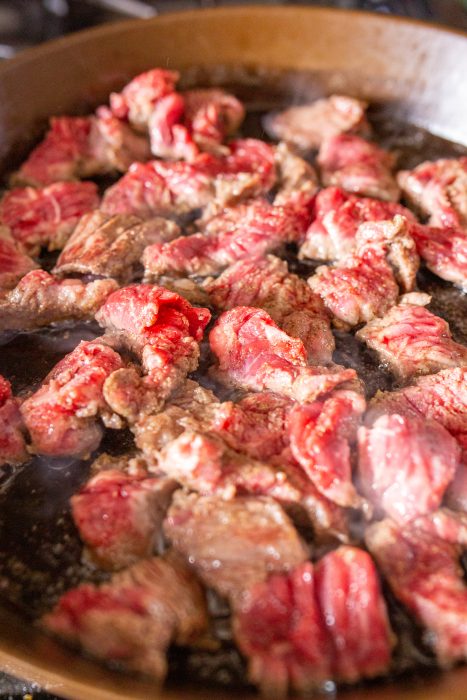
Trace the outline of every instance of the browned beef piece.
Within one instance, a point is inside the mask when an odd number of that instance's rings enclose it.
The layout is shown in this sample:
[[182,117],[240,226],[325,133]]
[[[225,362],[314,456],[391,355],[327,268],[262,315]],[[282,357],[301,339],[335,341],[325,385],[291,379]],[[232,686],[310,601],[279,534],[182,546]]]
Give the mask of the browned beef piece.
[[445,228],[426,226],[417,224],[410,226],[409,230],[417,246],[417,251],[429,270],[444,280],[450,281],[462,289],[467,290],[467,230],[458,228]]
[[326,260],[335,260],[342,259],[354,250],[356,243],[356,236],[359,226],[364,223],[392,219],[395,215],[400,214],[410,221],[416,222],[415,217],[410,210],[397,203],[353,195],[337,187],[329,187],[320,191],[316,198],[314,212],[314,219],[307,231],[305,241],[300,249],[299,257]]
[[305,695],[317,688],[327,679],[350,682],[383,674],[389,670],[394,639],[389,623],[386,607],[380,588],[377,572],[370,556],[360,548],[343,546],[323,557],[315,566],[309,562],[301,564],[288,574],[274,574],[265,582],[255,584],[238,604],[234,619],[235,638],[241,650],[249,660],[249,679],[257,685],[266,696],[285,697],[290,689]]
[[271,137],[291,142],[300,148],[306,150],[317,147],[325,140],[337,134],[354,131],[368,131],[368,126],[365,114],[367,103],[347,96],[333,95],[328,98],[320,99],[310,104],[290,107],[279,113],[272,113],[266,116],[264,123],[267,132]]
[[433,649],[439,663],[443,666],[448,666],[467,657],[467,588],[464,583],[462,568],[459,562],[459,549],[454,545],[417,528],[406,525],[402,528],[389,519],[371,525],[366,531],[365,536],[366,543],[397,598],[426,630],[425,640]]
[[460,449],[454,438],[437,422],[417,416],[405,416],[393,413],[379,417],[370,428],[361,427],[358,434],[359,444],[359,463],[358,470],[360,487],[372,502],[396,521],[403,524],[417,517],[437,510],[441,504],[446,489],[453,480],[458,465]]
[[231,599],[237,599],[243,591],[255,583],[263,581],[272,573],[288,571],[307,559],[307,552],[294,527],[279,504],[269,497],[240,497],[227,501],[215,496],[201,496],[176,492],[164,525],[165,533],[177,551],[183,555],[206,585],[215,589],[218,593]]
[[389,367],[398,379],[406,381],[417,375],[431,374],[443,369],[467,365],[467,348],[453,341],[447,322],[423,307],[431,301],[430,295],[419,293],[411,293],[400,298],[398,305],[394,306],[381,318],[374,319],[356,333],[356,337],[378,353],[380,360]]
[[123,281],[129,281],[140,263],[144,248],[151,244],[170,240],[180,235],[180,230],[176,223],[159,217],[144,222],[137,217],[130,215],[107,215],[98,209],[92,213],[82,217],[60,255],[54,269],[55,274],[81,273],[116,278]]
[[22,252],[21,248],[11,235],[8,228],[0,225],[0,290],[12,288],[25,274],[38,267],[32,258]]
[[441,159],[433,162],[429,161],[420,164],[411,171],[400,171],[397,176],[398,182],[406,198],[424,214],[430,217],[429,222],[431,226],[442,227],[467,228],[467,157],[462,157],[458,159]]
[[105,343],[98,339],[91,342],[83,341],[59,362],[46,377],[41,387],[21,404],[21,413],[31,438],[33,451],[42,454],[56,456],[84,456],[96,449],[100,442],[103,432],[102,428],[97,419],[100,416],[110,424],[115,426],[110,410],[103,397],[103,385],[108,376],[123,365],[121,357]]
[[335,266],[320,266],[308,281],[312,289],[321,296],[327,308],[333,315],[335,324],[340,327],[347,328],[383,315],[397,300],[400,290],[407,292],[413,289],[419,261],[414,242],[408,231],[408,225],[404,218],[398,215],[391,221],[362,224],[358,229],[355,252],[339,261]]
[[0,202],[0,221],[10,228],[11,234],[21,247],[31,255],[37,255],[43,247],[53,250],[62,249],[79,220],[83,215],[96,209],[99,205],[98,186],[92,182],[58,182],[45,187],[34,187],[16,188],[6,192]]
[[228,268],[218,278],[205,280],[202,288],[208,292],[212,304],[219,309],[225,310],[240,306],[252,306],[261,308],[268,312],[273,320],[287,333],[302,340],[306,348],[309,362],[316,364],[330,364],[335,345],[328,315],[320,298],[314,294],[304,280],[288,272],[287,263],[272,255],[265,258],[250,258],[236,263]]
[[192,574],[178,558],[170,553],[164,557],[140,561],[131,567],[112,576],[109,582],[99,586],[85,583],[66,592],[60,599],[54,609],[41,619],[42,627],[69,642],[79,646],[90,655],[111,662],[117,662],[127,669],[151,675],[159,681],[163,681],[167,671],[166,651],[170,644],[188,645],[195,641],[207,628],[207,614],[202,591]]
[[326,186],[336,186],[352,193],[397,202],[400,194],[399,188],[391,172],[395,164],[395,160],[392,154],[356,135],[348,134],[339,134],[324,141],[321,145],[317,161],[320,168],[322,182]]
[[5,464],[9,464],[13,465],[20,464],[28,459],[24,436],[25,430],[19,407],[20,401],[13,397],[10,383],[0,374],[0,467]]
[[274,205],[282,205],[294,202],[298,205],[301,201],[305,206],[311,206],[314,196],[318,189],[318,182],[316,173],[314,169],[307,161],[300,157],[290,145],[284,142],[280,142],[275,149],[275,160],[277,175],[277,191],[274,201]]
[[10,329],[27,330],[66,320],[76,320],[92,318],[105,301],[109,295],[117,289],[118,285],[113,279],[99,280],[86,284],[77,279],[58,279],[43,270],[33,270],[24,276],[14,289],[0,295],[0,330]]
[[217,378],[227,384],[255,391],[269,390],[293,398],[298,401],[313,401],[319,396],[327,393],[336,387],[356,379],[354,370],[338,367],[320,367],[308,366],[305,348],[302,342],[280,330],[267,313],[260,309],[239,306],[222,314],[210,334],[210,345],[219,362],[219,368],[212,371]]
[[445,427],[458,441],[463,452],[464,460],[467,453],[467,368],[455,368],[440,371],[436,374],[418,378],[412,385],[393,392],[379,392],[370,403],[368,412],[365,417],[365,423],[370,426],[380,415],[388,413],[398,413],[402,415],[417,415],[435,420]]
[[71,498],[72,514],[81,538],[86,545],[87,553],[100,568],[117,570],[133,564],[139,559],[151,556],[154,552],[161,532],[161,525],[176,484],[172,479],[151,475],[142,467],[134,464],[135,460],[128,460],[122,465],[122,460],[108,461],[103,470],[100,458],[100,470]]

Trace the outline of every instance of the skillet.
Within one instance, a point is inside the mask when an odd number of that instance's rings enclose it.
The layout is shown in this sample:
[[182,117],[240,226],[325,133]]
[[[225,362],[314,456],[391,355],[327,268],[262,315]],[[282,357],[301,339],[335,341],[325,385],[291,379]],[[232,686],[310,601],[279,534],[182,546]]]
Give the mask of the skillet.
[[[118,88],[139,72],[158,65],[181,70],[188,84],[212,82],[239,86],[239,91],[263,99],[262,86],[267,85],[266,92],[285,95],[286,102],[338,91],[366,99],[382,107],[386,120],[419,125],[442,137],[467,146],[467,38],[464,34],[417,22],[357,12],[297,7],[248,7],[186,12],[149,20],[109,25],[68,37],[26,52],[0,67],[0,173],[14,168],[44,129],[48,115],[83,113],[106,99],[110,91]],[[69,698],[103,699],[156,697],[172,699],[249,697],[247,693],[172,687],[159,692],[151,682],[120,674],[76,655],[36,631],[23,618],[6,606],[0,606],[0,665],[8,672],[37,681],[47,690]],[[467,669],[462,669],[377,686],[361,687],[341,694],[349,700],[398,700],[407,699],[460,700],[466,698]]]

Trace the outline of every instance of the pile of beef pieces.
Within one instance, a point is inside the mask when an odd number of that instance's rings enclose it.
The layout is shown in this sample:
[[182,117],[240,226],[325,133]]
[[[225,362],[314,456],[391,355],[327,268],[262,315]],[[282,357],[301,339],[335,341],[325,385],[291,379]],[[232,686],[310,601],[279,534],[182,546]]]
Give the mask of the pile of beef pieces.
[[[119,458],[100,453],[92,466],[90,479],[71,499],[72,514],[88,560],[110,575],[102,585],[86,582],[66,592],[39,622],[46,629],[97,657],[164,680],[169,646],[216,649],[206,602],[207,591],[228,603],[233,640],[248,664],[248,680],[266,694],[309,691],[329,680],[347,683],[391,673],[397,639],[381,589],[383,585],[417,623],[440,666],[447,667],[467,657],[467,593],[460,558],[467,541],[467,348],[453,341],[448,324],[427,309],[430,297],[414,288],[420,261],[437,276],[461,288],[467,288],[467,158],[442,159],[394,174],[394,157],[373,142],[363,102],[337,95],[266,116],[265,127],[274,142],[235,138],[245,110],[235,97],[219,89],[177,90],[178,73],[156,69],[138,76],[91,116],[52,118],[48,133],[15,174],[0,203],[0,330],[26,330],[60,322],[95,318],[103,335],[81,343],[57,364],[33,393],[14,397],[8,380],[0,376],[0,464],[21,465],[32,455],[87,457],[97,450],[106,429],[132,431],[135,449]],[[335,343],[331,327],[352,333],[374,351],[397,380],[396,390],[378,393],[367,401],[362,380],[354,370],[333,363]],[[279,253],[295,244],[299,259],[323,261],[307,280],[291,273]],[[41,270],[36,260],[43,249],[60,251],[52,272]],[[100,196],[92,177],[119,172],[122,176]],[[208,359],[202,385],[191,378],[200,360],[200,346]],[[211,387],[229,387],[234,400],[221,400]],[[363,524],[358,537],[350,526],[357,514]],[[317,151],[315,168],[302,156]]]

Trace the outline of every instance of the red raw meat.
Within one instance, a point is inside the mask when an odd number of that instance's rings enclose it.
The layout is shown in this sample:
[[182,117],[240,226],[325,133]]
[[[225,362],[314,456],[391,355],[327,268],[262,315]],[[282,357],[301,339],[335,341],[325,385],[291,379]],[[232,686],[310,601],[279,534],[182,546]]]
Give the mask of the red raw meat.
[[458,440],[463,452],[464,460],[467,456],[467,368],[456,368],[443,370],[436,374],[418,378],[413,385],[394,392],[379,392],[370,403],[368,412],[365,417],[365,425],[371,425],[381,414],[392,413],[398,413],[402,415],[416,415],[428,418],[438,422]]
[[152,278],[165,274],[176,276],[192,275],[203,276],[217,273],[237,261],[259,257],[272,250],[282,247],[285,243],[299,240],[306,229],[307,222],[303,220],[303,211],[292,206],[274,206],[263,200],[254,200],[248,203],[226,210],[204,223],[204,232],[178,238],[165,244],[151,246],[146,249],[143,258],[146,277]]
[[12,189],[5,194],[0,203],[0,219],[2,223],[9,227],[13,236],[26,250],[32,254],[38,253],[41,247],[46,247],[50,250],[55,250],[63,247],[82,215],[95,209],[99,206],[99,200],[97,186],[91,182],[74,183],[68,182],[53,184],[47,187],[37,189],[30,187]]
[[329,368],[307,366],[306,352],[302,342],[282,332],[265,311],[248,307],[236,307],[220,316],[209,337],[212,350],[218,359],[219,367],[215,372],[216,376],[224,382],[247,389],[257,391],[268,390],[291,397],[298,401],[312,401],[322,394],[327,393],[339,385],[355,379],[356,375],[355,370],[342,368],[337,366]]
[[183,555],[206,585],[234,601],[239,599],[244,591],[254,584],[265,580],[271,573],[288,571],[307,559],[307,552],[295,529],[279,504],[269,497],[238,497],[229,501],[215,496],[200,496],[179,491],[175,494],[164,525],[165,533],[175,549]]
[[131,215],[106,215],[100,209],[82,217],[60,255],[53,271],[60,274],[75,273],[98,275],[126,280],[132,277],[139,265],[145,247],[151,244],[170,240],[180,235],[180,230],[176,223],[162,218],[155,218],[145,221]]
[[315,201],[315,217],[306,234],[306,239],[300,249],[299,258],[309,258],[327,260],[337,260],[343,258],[354,250],[356,233],[362,223],[387,220],[398,214],[403,216],[411,222],[416,222],[414,215],[406,208],[399,204],[366,197],[359,197],[349,193],[337,187],[328,187],[319,192]]
[[86,284],[77,279],[58,279],[43,270],[33,270],[25,275],[14,289],[4,294],[0,294],[0,330],[26,330],[66,320],[77,320],[91,318],[111,293],[117,289],[117,284],[113,279],[103,280],[97,280]]
[[236,605],[234,620],[234,633],[237,644],[249,662],[249,679],[258,686],[263,694],[273,697],[285,697],[291,689],[306,695],[329,679],[350,682],[383,674],[389,670],[394,640],[374,564],[367,553],[355,547],[343,546],[323,557],[315,567],[310,561],[299,565],[287,575],[272,575],[267,581],[254,584]]
[[98,340],[91,342],[83,341],[69,354],[64,357],[46,377],[42,386],[21,405],[23,419],[31,437],[33,451],[42,454],[57,456],[76,456],[85,455],[97,448],[102,436],[102,429],[96,419],[100,413],[104,419],[110,413],[103,396],[103,385],[108,376],[123,365],[120,356],[109,347]]
[[430,270],[444,280],[450,281],[462,289],[467,290],[467,231],[456,228],[439,228],[420,225],[410,225],[409,230],[416,244],[418,253]]
[[373,320],[356,333],[356,337],[378,353],[380,360],[389,367],[398,379],[406,381],[415,375],[430,374],[450,367],[467,366],[467,348],[453,341],[448,324],[445,320],[433,314],[423,306],[432,300],[427,294],[413,293],[401,297],[398,304],[390,309],[384,317]]
[[170,554],[162,558],[154,558],[141,561],[129,568],[112,576],[109,582],[99,586],[85,583],[66,592],[59,600],[55,608],[41,619],[41,625],[47,630],[73,644],[78,644],[90,655],[111,662],[117,662],[127,669],[151,675],[161,682],[167,673],[166,651],[171,642],[185,646],[195,641],[207,629],[208,621],[203,593],[199,585],[182,563]]
[[390,201],[397,202],[400,192],[391,171],[394,166],[394,158],[392,154],[356,135],[348,134],[339,134],[324,141],[321,145],[317,160],[320,169],[322,181],[325,186],[337,186],[349,192]]
[[93,121],[88,117],[55,117],[50,120],[50,128],[45,137],[31,153],[14,177],[15,183],[37,186],[49,185],[55,182],[94,175],[99,169],[91,157],[89,151],[89,143]]
[[71,500],[72,513],[74,521],[92,559],[101,568],[115,570],[131,565],[139,559],[151,556],[154,552],[156,540],[160,534],[162,522],[176,484],[173,480],[165,477],[152,477],[147,474],[132,475],[114,468],[99,472],[89,480]]
[[305,562],[286,575],[273,575],[265,582],[259,582],[252,586],[242,600],[238,603],[234,618],[234,629],[235,639],[241,651],[248,658],[248,676],[250,681],[259,687],[263,696],[281,698],[287,696],[290,689],[305,694],[317,688],[332,676],[331,662],[332,658],[331,643],[317,596],[315,571],[311,562]]
[[20,464],[28,459],[24,436],[25,429],[19,408],[20,403],[17,399],[13,397],[10,383],[0,374],[0,467],[5,464]]
[[318,560],[315,570],[316,590],[320,608],[332,641],[331,665],[333,679],[351,683],[363,678],[371,678],[388,672],[391,662],[391,654],[395,641],[389,622],[386,606],[381,590],[378,575],[373,561],[366,551],[356,547],[342,546]]
[[146,164],[134,163],[120,180],[106,191],[102,204],[103,212],[110,214],[133,214],[146,218],[158,215],[179,215],[205,206],[210,202],[221,207],[245,198],[265,194],[273,186],[275,179],[274,152],[271,146],[255,139],[246,139],[230,143],[228,156],[216,157],[209,154],[200,154],[191,162],[176,162],[152,161]]
[[155,105],[148,121],[148,127],[152,154],[157,157],[171,159],[183,159],[191,162],[197,157],[200,151],[186,126],[182,123],[185,111],[185,100],[180,93],[172,92],[159,99]]
[[404,526],[402,530],[397,524],[388,519],[371,525],[366,531],[365,536],[366,543],[397,598],[427,631],[426,641],[433,649],[441,666],[448,666],[467,657],[467,588],[464,583],[462,567],[458,561],[459,552],[457,547],[414,527]]
[[429,222],[431,226],[462,228],[467,230],[467,157],[462,157],[458,159],[441,159],[433,162],[429,161],[420,164],[414,169],[410,171],[400,171],[396,177],[405,197],[424,214],[430,217]]
[[367,103],[347,96],[335,95],[317,100],[313,103],[291,107],[279,113],[268,114],[264,120],[264,125],[268,134],[274,138],[292,142],[301,149],[306,150],[318,147],[325,140],[342,133],[352,131],[368,131],[368,125],[365,114]]
[[377,419],[370,428],[360,427],[358,434],[359,450],[359,485],[371,501],[399,523],[404,524],[413,519],[436,510],[440,505],[447,487],[453,480],[459,460],[460,449],[455,440],[442,426],[434,421],[420,417],[394,414],[384,415]]
[[125,369],[110,377],[105,386],[105,398],[116,412],[134,421],[148,400],[150,413],[177,388],[189,372],[197,368],[199,353],[198,342],[202,339],[204,330],[210,319],[210,312],[206,309],[193,307],[182,297],[161,287],[141,284],[120,289],[112,294],[96,315],[96,320],[119,342],[139,356],[147,377],[142,381],[134,369]]
[[216,151],[218,146],[223,143],[226,137],[236,131],[244,120],[245,110],[241,102],[234,96],[218,88],[209,89],[192,89],[183,93],[185,104],[185,123],[194,140],[202,150]]
[[454,545],[460,545],[464,550],[467,546],[467,512],[457,512],[444,507],[419,517],[413,523],[414,527]]
[[239,306],[253,306],[261,308],[268,312],[273,320],[287,333],[302,340],[307,351],[308,359],[311,363],[322,364],[330,364],[335,345],[328,316],[320,298],[312,292],[306,282],[295,275],[289,273],[286,262],[272,256],[264,258],[244,259],[227,268],[218,278],[206,280],[202,288],[208,292],[212,304],[218,309],[227,310]]
[[110,106],[113,113],[118,119],[126,119],[131,122],[134,127],[141,130],[145,130],[155,106],[159,100],[169,94],[173,93],[180,76],[179,72],[156,68],[140,74],[134,78],[124,87],[120,93],[110,93]]
[[27,273],[39,266],[28,256],[22,252],[17,242],[11,236],[9,229],[0,225],[0,290],[14,287],[17,282]]
[[334,266],[320,266],[308,281],[312,289],[321,296],[326,306],[333,314],[335,325],[347,329],[362,322],[367,322],[378,316],[382,316],[396,301],[399,295],[399,286],[405,291],[411,291],[415,284],[415,278],[418,267],[418,258],[413,240],[407,230],[407,223],[403,217],[397,216],[391,221],[361,224],[357,233],[355,253],[344,258]]
[[330,500],[342,506],[358,507],[362,505],[362,500],[352,483],[351,453],[350,446],[356,439],[358,423],[366,407],[365,399],[360,395],[352,391],[336,391],[327,399],[293,407],[289,415],[290,429],[290,442],[292,454],[319,491]]

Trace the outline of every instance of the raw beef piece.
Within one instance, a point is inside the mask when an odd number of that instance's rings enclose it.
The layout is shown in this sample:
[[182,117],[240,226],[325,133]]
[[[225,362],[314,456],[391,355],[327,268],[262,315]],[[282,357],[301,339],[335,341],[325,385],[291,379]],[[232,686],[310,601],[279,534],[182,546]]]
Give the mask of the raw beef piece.
[[310,104],[290,107],[279,113],[272,113],[267,115],[264,120],[264,125],[267,132],[271,137],[291,142],[300,148],[306,150],[318,147],[325,140],[335,135],[351,131],[366,131],[368,127],[365,114],[367,103],[345,96],[333,95],[328,98],[320,99]]
[[78,222],[81,216],[97,208],[99,204],[99,199],[96,185],[91,182],[76,183],[68,182],[53,184],[49,186],[37,189],[32,187],[18,188],[9,191],[5,194],[0,203],[0,221],[10,228],[13,237],[32,255],[38,253],[43,246],[51,250],[61,249],[64,245]]
[[185,123],[196,144],[203,150],[216,152],[219,145],[223,143],[226,137],[236,132],[245,117],[245,109],[239,100],[234,96],[218,88],[209,89],[193,89],[182,93],[185,101]]
[[266,581],[253,584],[238,603],[233,622],[235,639],[240,650],[248,660],[248,680],[259,687],[264,697],[285,698],[292,689],[305,696],[332,677],[332,651],[331,642],[317,596],[315,571],[312,562],[306,562],[296,567],[287,575],[274,574]]
[[24,427],[19,407],[19,401],[13,397],[10,383],[0,374],[0,467],[5,464],[20,464],[28,459],[28,454],[26,450],[24,435]]
[[307,226],[301,210],[291,206],[274,206],[263,200],[253,200],[252,202],[227,209],[204,224],[204,232],[178,238],[168,243],[148,247],[143,256],[146,278],[156,278],[162,275],[180,276],[189,275],[205,276],[218,273],[229,265],[241,260],[259,257],[270,251],[280,248],[286,243],[300,240]]
[[405,197],[424,214],[430,217],[429,222],[431,226],[462,228],[467,230],[467,157],[462,157],[458,159],[441,159],[433,162],[429,161],[420,164],[414,169],[410,171],[399,171],[397,178],[400,186]]
[[211,315],[207,309],[192,307],[185,299],[161,287],[140,284],[121,289],[111,295],[96,315],[96,319],[116,340],[138,356],[141,361],[146,377],[141,379],[134,369],[129,368],[112,375],[106,383],[104,391],[106,399],[114,411],[133,422],[140,412],[153,412],[181,383],[188,373],[196,369],[199,356],[199,343]]
[[350,445],[356,441],[358,423],[366,407],[365,399],[360,395],[352,391],[336,391],[327,399],[293,407],[289,415],[290,433],[290,442],[292,454],[319,491],[330,500],[342,506],[360,507],[362,500],[352,483],[352,474]]
[[201,150],[219,154],[225,153],[228,149],[221,146],[226,136],[236,131],[243,120],[245,112],[241,103],[233,96],[219,89],[196,89],[180,93],[173,92],[161,98],[155,105],[148,122],[152,153],[156,156],[164,158],[194,160]]
[[134,78],[124,87],[120,93],[110,93],[110,106],[113,113],[118,119],[126,119],[136,128],[140,130],[146,130],[149,119],[158,101],[167,95],[173,93],[180,76],[178,72],[156,68],[140,74]]
[[59,181],[91,176],[100,171],[98,165],[91,157],[89,151],[89,143],[92,126],[92,120],[88,117],[55,117],[50,120],[50,127],[45,137],[33,151],[14,176],[14,183],[23,185],[44,186]]
[[415,375],[430,374],[451,367],[467,365],[467,348],[453,341],[448,324],[445,320],[433,314],[423,306],[432,300],[428,295],[421,293],[413,293],[401,297],[398,304],[390,309],[384,317],[372,320],[356,333],[356,337],[377,352],[382,362],[389,367],[398,379],[406,381]]
[[402,528],[389,519],[371,525],[366,531],[365,540],[367,545],[396,596],[426,630],[426,641],[433,649],[441,666],[448,666],[467,657],[467,588],[464,583],[462,567],[458,561],[458,551],[457,547],[421,530],[406,526]]
[[249,680],[259,686],[264,696],[285,697],[291,689],[306,695],[330,679],[351,682],[383,674],[389,670],[394,640],[374,564],[367,553],[355,547],[343,546],[323,557],[316,566],[309,562],[301,564],[286,575],[274,574],[265,582],[257,583],[251,587],[237,605],[234,618],[234,633],[237,644],[249,662]]
[[0,225],[0,290],[12,288],[25,274],[37,267],[37,265],[29,256],[22,252],[17,242],[11,236],[10,231],[7,227]]
[[370,403],[369,410],[365,417],[365,425],[371,425],[381,414],[392,413],[398,413],[402,415],[416,415],[435,420],[456,438],[462,448],[465,460],[467,456],[467,368],[456,368],[443,370],[436,374],[418,378],[412,386],[406,387],[395,392],[379,392]]
[[367,552],[357,547],[341,546],[318,561],[315,570],[316,590],[320,608],[332,643],[331,662],[332,676],[338,680],[351,683],[363,678],[371,678],[388,672],[391,661],[391,654],[395,641],[389,622],[386,606],[381,590],[378,575],[372,559]]
[[333,315],[335,324],[343,328],[347,328],[383,315],[396,301],[399,295],[399,285],[405,291],[411,291],[415,284],[415,278],[418,266],[418,258],[413,240],[408,233],[406,220],[398,215],[391,221],[362,224],[358,229],[355,253],[344,258],[334,266],[320,266],[308,281],[312,289],[321,296],[326,306]]
[[271,146],[255,139],[245,139],[231,143],[227,156],[215,157],[209,154],[200,154],[191,162],[176,162],[152,161],[146,164],[134,163],[120,180],[106,191],[102,204],[103,211],[110,214],[134,214],[144,218],[149,218],[159,215],[181,215],[196,209],[205,207],[209,203],[214,203],[215,207],[223,207],[249,197],[263,195],[273,186],[275,179],[274,152]]
[[118,278],[127,281],[133,276],[140,263],[144,248],[151,244],[170,240],[180,235],[180,229],[174,222],[161,218],[155,218],[144,222],[137,217],[130,215],[108,215],[98,210],[82,217],[60,255],[53,271],[58,274],[79,273]]
[[306,352],[303,343],[281,331],[266,312],[259,309],[239,306],[222,314],[212,330],[209,337],[212,350],[218,359],[219,368],[213,372],[222,382],[254,391],[269,390],[293,398],[298,401],[311,401],[339,386],[356,378],[356,371],[335,366],[328,368],[307,366]]
[[328,316],[320,298],[312,292],[306,282],[295,275],[289,273],[286,262],[272,256],[264,258],[253,258],[240,261],[229,267],[217,279],[207,279],[202,288],[208,292],[211,302],[218,309],[227,310],[237,306],[253,306],[261,308],[268,312],[273,320],[287,333],[302,340],[307,351],[309,362],[319,364],[330,364],[335,345]]
[[320,191],[316,198],[315,205],[315,217],[306,234],[306,239],[300,249],[299,257],[326,260],[337,260],[343,258],[354,250],[357,230],[362,223],[392,219],[395,215],[400,214],[410,221],[416,222],[414,215],[407,209],[401,205],[393,202],[384,202],[380,200],[352,195],[337,187],[329,187]]
[[394,158],[392,154],[356,135],[346,134],[340,134],[322,142],[317,160],[320,170],[322,182],[326,186],[336,186],[353,193],[390,201],[397,202],[400,192],[391,171],[394,166]]
[[115,570],[131,565],[139,559],[151,556],[154,552],[157,540],[160,535],[162,522],[176,486],[174,480],[164,477],[153,477],[146,473],[134,475],[128,472],[110,468],[99,472],[89,480],[71,500],[72,514],[74,521],[92,559],[101,568]]
[[25,275],[14,289],[4,294],[0,294],[0,330],[26,330],[65,320],[77,320],[91,318],[104,302],[109,295],[117,289],[117,283],[113,280],[97,280],[86,284],[77,279],[69,279],[59,280],[43,270],[34,270]]
[[32,450],[37,453],[55,456],[79,456],[88,454],[98,447],[102,434],[102,429],[96,419],[99,414],[106,420],[110,413],[103,396],[103,385],[109,375],[123,365],[119,355],[99,340],[91,342],[83,341],[57,364],[45,379],[43,385],[20,406],[24,422],[31,436]]
[[147,138],[134,133],[126,124],[115,118],[107,108],[100,108],[96,116],[78,117],[55,117],[50,120],[50,128],[45,137],[33,151],[13,178],[15,184],[39,186],[49,185],[55,182],[85,178],[117,171],[126,171],[131,163],[137,160],[145,160],[150,157],[149,143]]
[[258,582],[264,581],[271,573],[288,571],[307,559],[306,548],[282,508],[269,497],[240,497],[227,501],[215,496],[201,496],[176,492],[164,524],[165,533],[177,551],[183,555],[206,585],[213,588],[221,595],[235,600],[241,596],[243,591]]
[[164,557],[144,560],[121,572],[114,574],[110,581],[99,586],[84,583],[62,595],[54,609],[42,618],[41,625],[47,630],[73,644],[78,644],[90,655],[107,661],[120,663],[126,669],[151,675],[161,682],[167,673],[166,651],[171,643],[186,645],[192,643],[206,630],[208,622],[206,607],[202,591],[192,574],[179,559],[170,554]]
[[462,289],[467,290],[467,231],[457,228],[439,228],[420,225],[411,225],[409,230],[416,244],[418,253],[430,270],[444,280],[450,281]]
[[460,449],[454,438],[438,423],[432,420],[414,416],[405,416],[393,413],[379,417],[370,428],[361,426],[358,433],[359,453],[358,471],[360,487],[373,503],[402,525],[413,519],[436,510],[440,506],[446,489],[454,477],[459,459]]

